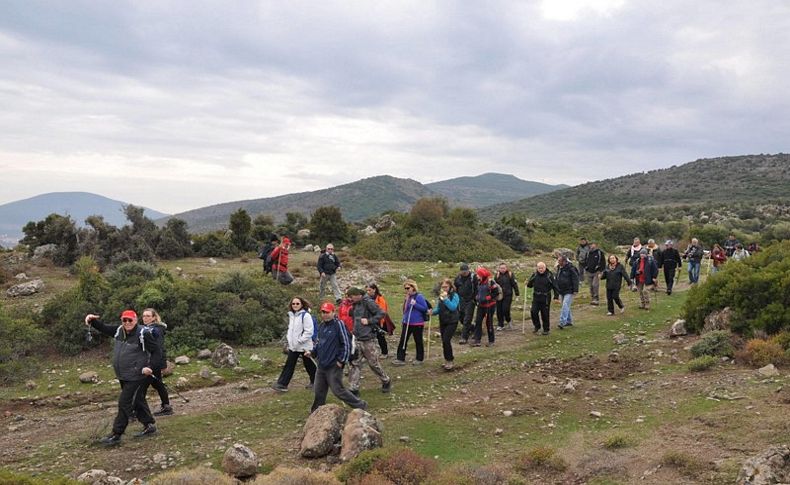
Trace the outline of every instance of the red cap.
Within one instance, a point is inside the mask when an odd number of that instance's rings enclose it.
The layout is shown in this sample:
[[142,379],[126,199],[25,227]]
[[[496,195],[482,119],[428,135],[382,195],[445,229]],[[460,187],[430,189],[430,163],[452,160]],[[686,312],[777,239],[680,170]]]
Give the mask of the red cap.
[[126,310],[122,312],[121,316],[122,320],[124,318],[128,318],[137,319],[137,315],[134,311],[130,310]]
[[291,244],[291,240],[287,237],[284,237],[282,240],[282,244],[287,245]]
[[483,267],[479,267],[476,271],[476,273],[480,279],[485,279],[490,278],[491,274],[487,269]]
[[326,302],[321,305],[320,310],[320,311],[335,312],[335,305],[329,302]]

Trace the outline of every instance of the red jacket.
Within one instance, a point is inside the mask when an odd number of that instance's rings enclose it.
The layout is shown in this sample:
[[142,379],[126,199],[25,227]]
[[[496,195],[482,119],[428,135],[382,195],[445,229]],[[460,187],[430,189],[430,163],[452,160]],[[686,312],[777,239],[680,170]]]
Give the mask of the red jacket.
[[344,324],[351,334],[353,332],[354,324],[354,320],[352,315],[353,307],[353,303],[349,298],[344,298],[339,305],[338,310],[338,317]]
[[286,272],[288,265],[288,250],[280,245],[273,250],[271,254],[272,268],[272,272]]

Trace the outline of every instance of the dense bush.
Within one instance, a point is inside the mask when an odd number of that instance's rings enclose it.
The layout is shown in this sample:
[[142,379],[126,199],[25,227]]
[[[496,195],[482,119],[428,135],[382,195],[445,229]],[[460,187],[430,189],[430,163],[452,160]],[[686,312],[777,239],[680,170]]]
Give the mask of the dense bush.
[[559,456],[554,448],[548,447],[537,447],[528,451],[518,458],[515,465],[517,469],[523,472],[540,471],[555,471],[560,472],[565,470],[568,466],[567,462],[560,456]]
[[528,248],[527,244],[519,230],[512,226],[503,224],[500,222],[496,222],[488,232],[488,233],[495,237],[515,251],[522,252],[526,251]]
[[751,336],[758,331],[772,334],[785,330],[790,330],[790,253],[790,240],[772,245],[751,257],[739,262],[727,262],[719,272],[702,284],[691,289],[683,310],[689,328],[694,331],[698,331],[704,326],[704,318],[714,311],[729,307],[733,310],[732,330],[746,336]]
[[716,365],[719,361],[719,358],[711,355],[703,355],[689,361],[687,365],[689,371],[694,372],[701,372],[709,369]]
[[24,380],[36,374],[37,365],[31,358],[35,350],[39,348],[44,344],[46,337],[45,332],[28,319],[12,318],[0,305],[0,382],[4,385]]
[[338,207],[332,206],[317,208],[313,214],[309,225],[311,232],[310,239],[323,247],[326,243],[341,244],[350,241],[350,232],[348,224],[343,220],[341,211]]
[[751,339],[746,344],[743,350],[737,354],[739,360],[750,365],[757,367],[761,367],[772,363],[776,365],[781,365],[785,360],[785,349],[775,340]]
[[206,257],[233,257],[239,255],[239,249],[233,243],[230,238],[225,237],[224,232],[215,232],[193,236],[193,245],[192,249],[197,256]]
[[731,334],[727,331],[714,331],[704,335],[700,340],[691,347],[691,353],[694,357],[709,356],[724,357],[722,356],[733,357],[735,350],[731,340]]

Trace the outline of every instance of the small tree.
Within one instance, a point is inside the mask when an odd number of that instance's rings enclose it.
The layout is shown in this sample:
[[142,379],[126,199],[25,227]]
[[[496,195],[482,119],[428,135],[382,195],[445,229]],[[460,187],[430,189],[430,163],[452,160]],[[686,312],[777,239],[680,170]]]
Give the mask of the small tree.
[[250,217],[246,210],[240,208],[230,215],[229,229],[232,231],[231,241],[239,250],[244,251],[249,250],[249,242],[252,225],[252,222]]
[[421,198],[416,201],[410,212],[408,224],[412,228],[423,231],[430,229],[431,227],[442,223],[444,218],[448,216],[449,208],[446,198]]
[[343,220],[341,211],[338,207],[332,206],[327,206],[323,207],[319,207],[313,214],[310,225],[311,233],[311,237],[316,240],[319,244],[325,244],[329,242],[347,242],[349,238],[349,234],[348,225]]
[[77,229],[74,221],[68,216],[63,216],[53,213],[48,216],[43,220],[36,222],[31,221],[26,224],[23,229],[25,236],[20,242],[29,246],[31,252],[39,246],[47,244],[54,244],[58,246],[53,256],[53,260],[57,265],[66,266],[71,264],[77,259],[79,246],[77,239]]

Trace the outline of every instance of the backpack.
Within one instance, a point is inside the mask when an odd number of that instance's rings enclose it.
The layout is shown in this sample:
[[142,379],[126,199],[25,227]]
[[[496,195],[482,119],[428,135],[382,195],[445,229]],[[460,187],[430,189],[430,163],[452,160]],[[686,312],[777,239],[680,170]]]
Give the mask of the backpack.
[[258,256],[260,259],[264,260],[263,268],[265,273],[271,273],[272,271],[273,262],[271,256],[272,251],[273,253],[274,246],[268,242],[261,250]]
[[429,300],[427,299],[426,298],[427,310],[422,314],[424,322],[429,322],[431,317],[431,314],[433,307]]
[[496,297],[496,301],[502,301],[504,297],[503,292],[500,286],[494,282],[493,281],[493,286],[490,282],[489,285],[489,293],[493,293],[494,290],[497,290]]

